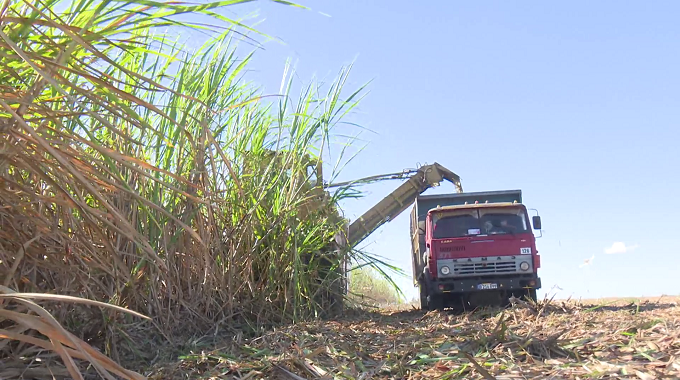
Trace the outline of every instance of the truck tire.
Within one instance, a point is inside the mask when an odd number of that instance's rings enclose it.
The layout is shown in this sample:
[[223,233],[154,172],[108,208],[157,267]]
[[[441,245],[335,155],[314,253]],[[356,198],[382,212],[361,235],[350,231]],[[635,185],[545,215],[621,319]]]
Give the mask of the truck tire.
[[525,292],[525,296],[530,299],[530,301],[536,302],[538,301],[537,296],[537,290],[535,289],[527,289]]
[[445,306],[444,304],[444,300],[443,296],[439,295],[434,295],[434,294],[428,296],[428,309],[432,311],[435,310],[443,310]]
[[420,296],[420,309],[423,310],[428,310],[428,301],[427,286],[423,282],[419,282],[418,284]]

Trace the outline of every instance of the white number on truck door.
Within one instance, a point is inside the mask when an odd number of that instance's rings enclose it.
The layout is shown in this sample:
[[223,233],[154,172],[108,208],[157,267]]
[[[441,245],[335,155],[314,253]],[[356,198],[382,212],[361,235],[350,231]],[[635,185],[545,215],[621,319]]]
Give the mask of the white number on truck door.
[[531,249],[530,247],[528,248],[521,248],[521,252],[519,253],[524,254],[531,254]]

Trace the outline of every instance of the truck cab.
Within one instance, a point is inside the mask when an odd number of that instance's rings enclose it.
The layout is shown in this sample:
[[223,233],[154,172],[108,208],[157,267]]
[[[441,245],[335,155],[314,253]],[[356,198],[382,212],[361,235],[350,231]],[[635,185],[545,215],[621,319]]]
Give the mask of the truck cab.
[[451,194],[419,197],[416,201],[412,215],[412,225],[417,223],[418,227],[412,242],[413,248],[414,280],[420,288],[421,308],[438,309],[449,306],[455,308],[467,308],[486,305],[501,305],[507,303],[510,297],[536,299],[536,290],[542,286],[537,272],[540,267],[540,261],[532,228],[541,229],[540,216],[529,217],[529,212],[521,200],[521,190],[477,193]]

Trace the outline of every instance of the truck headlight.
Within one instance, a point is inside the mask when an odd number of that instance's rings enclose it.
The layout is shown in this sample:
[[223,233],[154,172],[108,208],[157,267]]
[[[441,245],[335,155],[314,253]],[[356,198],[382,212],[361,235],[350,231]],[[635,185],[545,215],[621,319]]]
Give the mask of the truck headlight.
[[521,262],[520,265],[520,269],[524,271],[526,271],[528,270],[530,266],[528,262]]
[[450,268],[447,266],[442,266],[440,270],[443,275],[448,275],[450,272]]

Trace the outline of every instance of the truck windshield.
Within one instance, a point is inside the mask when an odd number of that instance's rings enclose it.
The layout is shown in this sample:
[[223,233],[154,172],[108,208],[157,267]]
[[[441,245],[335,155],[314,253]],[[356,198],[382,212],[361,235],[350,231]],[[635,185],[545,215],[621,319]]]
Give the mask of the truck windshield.
[[433,215],[433,239],[439,239],[483,235],[513,234],[529,232],[524,211],[519,208],[489,208],[487,209],[465,210],[459,210]]
[[448,215],[438,219],[434,223],[433,237],[437,239],[461,237],[480,234],[480,225],[478,217],[475,215]]

